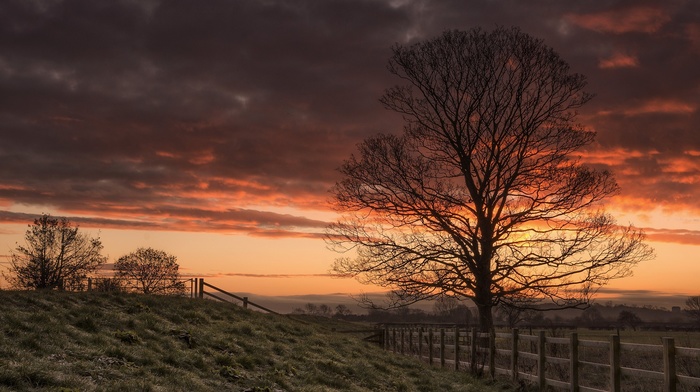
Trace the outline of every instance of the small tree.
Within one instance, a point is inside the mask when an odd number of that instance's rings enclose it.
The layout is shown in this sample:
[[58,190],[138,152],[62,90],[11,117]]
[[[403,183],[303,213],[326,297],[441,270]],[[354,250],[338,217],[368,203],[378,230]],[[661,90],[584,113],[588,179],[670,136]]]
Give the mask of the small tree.
[[180,276],[178,271],[179,267],[176,256],[170,255],[163,251],[153,249],[149,248],[140,248],[130,254],[120,257],[115,264],[116,276],[135,288],[145,294],[180,294],[184,292],[185,288],[184,283],[180,280]]
[[635,313],[631,311],[624,310],[619,313],[617,321],[619,325],[625,327],[629,327],[636,331],[636,328],[643,323],[640,317]]
[[80,232],[78,226],[74,226],[67,218],[53,218],[48,214],[44,214],[31,224],[25,234],[25,244],[17,246],[10,256],[10,267],[7,274],[3,274],[5,278],[13,287],[21,289],[81,289],[88,274],[92,273],[102,264],[106,262],[106,257],[101,255],[103,246],[99,238],[92,238]]
[[345,305],[344,304],[340,304],[336,306],[335,311],[334,317],[339,318],[343,318],[352,315],[352,311]]
[[507,303],[503,303],[496,307],[497,316],[498,314],[510,329],[515,328],[518,324],[526,319],[528,315],[533,310],[530,310],[515,306],[511,306],[511,305]]
[[311,315],[317,315],[318,313],[318,307],[316,304],[312,303],[308,303],[304,306],[304,310],[306,314]]
[[606,321],[602,315],[598,307],[590,307],[583,311],[580,317],[576,319],[577,323],[589,327],[599,327],[603,325]]
[[326,304],[320,304],[318,308],[318,315],[324,317],[331,317],[332,313],[332,311],[331,307]]
[[684,312],[691,317],[698,326],[700,326],[700,296],[691,296],[686,299],[685,305]]
[[442,295],[437,297],[433,305],[433,312],[436,316],[441,317],[449,317],[453,312],[459,305],[459,300],[452,296]]

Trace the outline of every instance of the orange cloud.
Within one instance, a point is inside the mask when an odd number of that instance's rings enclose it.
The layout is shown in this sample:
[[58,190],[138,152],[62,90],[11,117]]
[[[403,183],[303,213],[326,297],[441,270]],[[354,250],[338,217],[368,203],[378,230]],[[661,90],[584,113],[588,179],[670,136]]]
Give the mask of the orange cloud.
[[700,51],[700,24],[688,24],[685,29],[687,37],[691,42],[696,51],[697,50]]
[[565,16],[565,19],[581,27],[599,32],[607,32],[619,34],[632,32],[655,33],[665,24],[671,20],[670,16],[663,10],[659,8],[650,6],[642,6],[634,8],[609,10],[603,12],[579,15],[575,14],[569,14]]
[[171,152],[165,151],[156,151],[155,154],[160,157],[173,158],[179,158],[179,155]]
[[697,109],[695,106],[689,103],[678,100],[670,99],[653,99],[648,101],[647,101],[636,107],[630,108],[622,112],[626,115],[635,115],[651,113],[685,114],[692,113]]
[[202,165],[210,163],[215,160],[215,156],[211,150],[196,152],[191,155],[193,155],[188,161],[193,164],[198,165]]
[[599,68],[604,69],[629,68],[639,67],[639,62],[636,56],[629,55],[621,53],[615,53],[610,58],[599,60]]
[[646,228],[644,231],[650,241],[682,244],[691,245],[700,245],[700,231],[679,229],[674,230],[668,229],[656,229]]
[[611,110],[600,111],[596,114],[603,116],[617,114],[623,114],[627,116],[634,116],[648,114],[692,114],[697,110],[697,106],[695,104],[677,99],[671,99],[655,98],[633,105],[635,104],[625,107],[621,107]]

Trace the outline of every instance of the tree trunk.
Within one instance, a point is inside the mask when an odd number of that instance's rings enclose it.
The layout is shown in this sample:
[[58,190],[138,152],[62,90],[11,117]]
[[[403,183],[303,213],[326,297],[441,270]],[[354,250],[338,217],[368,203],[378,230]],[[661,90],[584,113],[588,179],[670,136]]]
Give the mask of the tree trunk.
[[479,315],[479,328],[481,332],[489,332],[493,327],[493,323],[492,306],[490,302],[486,304],[477,304],[477,307]]

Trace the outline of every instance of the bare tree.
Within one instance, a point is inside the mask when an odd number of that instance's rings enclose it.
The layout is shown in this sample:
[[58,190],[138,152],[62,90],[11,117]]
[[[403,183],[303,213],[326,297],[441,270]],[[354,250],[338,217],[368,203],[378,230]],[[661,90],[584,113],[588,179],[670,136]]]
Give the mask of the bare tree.
[[585,309],[579,317],[574,320],[578,323],[583,326],[592,327],[599,327],[604,325],[608,322],[603,316],[598,306],[593,306]]
[[101,255],[103,246],[99,238],[92,238],[80,232],[78,226],[73,226],[67,218],[52,218],[49,214],[44,214],[31,224],[25,234],[25,245],[17,245],[10,257],[10,267],[8,273],[3,274],[8,281],[13,287],[23,289],[81,289],[88,274],[92,273],[102,264],[106,262],[106,257]]
[[346,305],[342,304],[338,304],[335,308],[335,310],[334,317],[339,318],[343,318],[352,315],[352,311]]
[[619,326],[625,327],[629,327],[636,331],[636,328],[644,322],[641,319],[637,314],[632,311],[624,310],[619,313],[617,321]]
[[684,312],[690,316],[699,327],[700,325],[700,296],[691,296],[686,299],[685,305]]
[[468,31],[449,31],[434,39],[407,46],[395,45],[388,69],[406,84],[390,88],[380,100],[386,108],[402,114],[406,123],[402,136],[384,134],[369,138],[359,145],[359,154],[350,158],[339,168],[344,177],[333,189],[335,204],[342,217],[328,229],[327,241],[340,253],[356,249],[356,257],[338,259],[332,267],[337,274],[357,276],[361,281],[392,288],[394,305],[406,304],[444,294],[472,299],[478,308],[480,328],[489,329],[493,324],[492,307],[512,299],[532,298],[553,308],[584,307],[598,288],[614,278],[627,276],[638,261],[651,258],[653,251],[643,243],[644,234],[631,227],[617,227],[612,217],[597,209],[601,201],[619,190],[611,174],[583,166],[575,153],[593,142],[595,133],[575,124],[576,110],[592,97],[583,91],[586,84],[584,76],[570,72],[569,67],[552,49],[517,29],[499,28],[491,32],[475,29]]
[[433,304],[433,312],[436,316],[441,317],[447,317],[453,314],[460,304],[458,299],[452,296],[442,295],[436,298]]
[[463,304],[455,297],[451,296],[441,295],[436,298],[433,307],[433,314],[440,320],[444,322],[450,322],[463,323],[469,326],[471,319],[471,313],[467,306]]
[[305,314],[312,315],[318,315],[319,313],[319,306],[313,303],[307,303],[304,307]]
[[120,257],[115,264],[116,276],[121,279],[127,282],[125,285],[131,285],[144,294],[179,294],[184,293],[184,282],[180,281],[179,268],[176,256],[171,255],[163,251],[154,249],[150,248],[139,248],[134,252]]
[[513,306],[508,303],[500,303],[496,308],[497,314],[501,316],[503,320],[510,329],[514,328],[520,323],[526,320],[534,317],[535,310],[529,309],[524,308],[519,306]]

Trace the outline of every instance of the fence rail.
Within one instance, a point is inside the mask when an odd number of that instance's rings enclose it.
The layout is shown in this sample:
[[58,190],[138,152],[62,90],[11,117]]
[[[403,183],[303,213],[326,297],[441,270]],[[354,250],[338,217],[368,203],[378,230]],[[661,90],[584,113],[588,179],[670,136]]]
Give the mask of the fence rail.
[[[231,299],[241,301],[244,308],[248,308],[250,306],[264,311],[270,313],[279,315],[279,313],[263,306],[249,301],[248,297],[241,297],[205,282],[203,278],[194,279],[194,291],[198,298],[212,297],[213,298],[225,302],[232,302]],[[215,294],[210,291],[205,291],[208,288],[220,294]]]
[[[568,338],[546,337],[543,330],[534,335],[521,334],[516,328],[509,333],[480,333],[476,330],[456,327],[396,326],[386,325],[384,332],[384,349],[405,355],[412,355],[432,365],[449,366],[455,370],[468,369],[474,373],[486,372],[493,377],[497,374],[511,377],[514,381],[526,380],[537,384],[540,390],[550,387],[577,392],[621,392],[624,377],[662,382],[664,392],[676,392],[678,386],[700,387],[700,377],[680,374],[676,370],[677,361],[684,359],[700,360],[700,349],[681,347],[676,347],[673,338],[667,337],[662,338],[663,345],[621,343],[619,335],[611,335],[608,341],[579,340],[577,332],[572,332]],[[634,355],[638,353],[659,356],[662,360],[661,371],[642,369],[621,365],[622,355]],[[593,367],[595,374],[603,374],[606,379],[592,384],[589,374],[586,384],[582,379],[581,367]],[[595,361],[581,355],[582,350],[607,351],[607,360]],[[559,379],[548,377],[547,372],[553,365],[565,368]],[[695,368],[700,370],[700,362]]]
[[[177,294],[188,296],[191,298],[205,298],[209,297],[224,302],[240,303],[244,308],[253,307],[272,314],[280,315],[280,313],[258,304],[250,301],[248,297],[242,297],[229,292],[205,282],[203,278],[186,278],[177,281],[180,286]],[[141,291],[137,285],[129,285],[129,280],[112,277],[88,277],[78,288],[72,291]],[[112,283],[118,283],[113,286]]]

